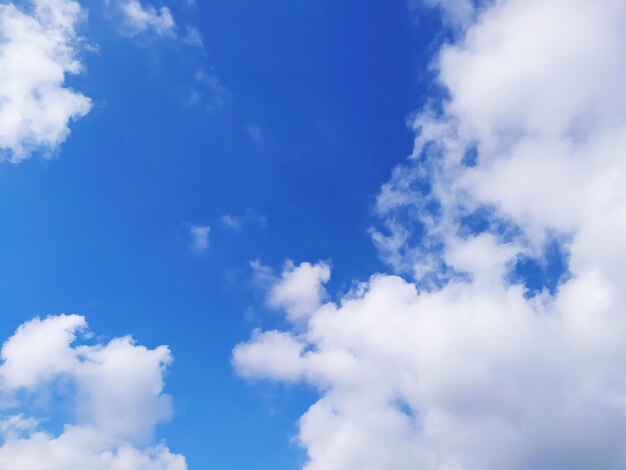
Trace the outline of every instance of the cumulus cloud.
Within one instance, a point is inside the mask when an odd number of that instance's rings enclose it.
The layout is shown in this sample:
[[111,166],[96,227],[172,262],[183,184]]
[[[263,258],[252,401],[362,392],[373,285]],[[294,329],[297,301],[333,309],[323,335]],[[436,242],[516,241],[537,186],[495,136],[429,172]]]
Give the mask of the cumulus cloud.
[[295,325],[305,322],[317,309],[327,297],[324,285],[330,278],[330,268],[325,262],[314,264],[305,261],[297,266],[290,260],[286,261],[280,276],[275,276],[274,272],[270,267],[262,265],[257,259],[251,263],[257,283],[268,290],[267,302],[270,307],[285,311],[287,319]]
[[[171,417],[170,397],[163,393],[163,372],[172,360],[168,347],[160,346],[152,350],[136,344],[131,337],[115,338],[105,344],[75,345],[76,338],[87,328],[85,319],[77,315],[60,315],[30,321],[20,326],[13,336],[4,343],[1,353],[0,378],[0,392],[7,400],[0,423],[1,440],[0,451],[0,467],[14,469],[70,470],[75,469],[183,470],[187,468],[184,457],[171,453],[164,443],[153,444],[155,427]],[[31,404],[42,402],[39,398],[53,395],[69,403],[69,412],[62,430],[57,432],[47,431],[45,426],[54,410]],[[21,409],[21,413],[9,415],[14,408]],[[24,409],[28,410],[33,416],[26,416]]]
[[[486,3],[455,43],[444,45],[433,63],[449,98],[426,108],[415,116],[416,141],[413,155],[395,171],[378,196],[376,209],[383,226],[372,230],[374,240],[399,276],[377,273],[348,295],[329,303],[318,297],[297,328],[280,331],[258,331],[233,351],[233,362],[240,375],[289,382],[304,381],[319,391],[319,398],[299,420],[299,440],[309,454],[306,470],[395,469],[477,470],[482,469],[625,468],[626,451],[617,438],[626,431],[626,279],[623,268],[626,262],[626,96],[620,91],[626,78],[626,4],[618,0],[550,2],[539,0],[505,0]],[[511,275],[517,263],[528,258],[544,262],[546,243],[556,241],[567,254],[565,261],[568,273],[553,292],[545,288],[533,293]],[[291,303],[312,298],[294,288]],[[278,303],[289,317],[289,302]]]
[[289,320],[296,323],[306,319],[310,315],[314,313],[326,296],[326,292],[323,286],[330,278],[330,268],[326,263],[320,262],[316,264],[304,262],[296,266],[289,260],[285,265],[280,278],[277,283],[273,285],[269,293],[268,302],[272,307],[284,309]]
[[190,245],[191,250],[199,254],[203,253],[207,251],[209,247],[209,243],[210,227],[206,225],[191,225],[189,229]]
[[70,0],[33,0],[28,2],[0,4],[0,159],[16,162],[26,159],[36,150],[48,157],[70,135],[69,122],[87,114],[92,106],[88,98],[64,85],[66,75],[79,73],[82,67],[77,57],[81,41],[76,32],[76,27],[85,18],[85,13],[77,2]]

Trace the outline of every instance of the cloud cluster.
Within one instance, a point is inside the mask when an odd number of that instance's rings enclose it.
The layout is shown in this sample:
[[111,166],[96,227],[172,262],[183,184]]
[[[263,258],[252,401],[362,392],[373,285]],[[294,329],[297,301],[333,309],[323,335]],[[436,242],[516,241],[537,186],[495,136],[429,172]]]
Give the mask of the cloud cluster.
[[[378,196],[377,209],[384,226],[371,232],[392,267],[413,280],[377,273],[344,298],[320,305],[306,315],[305,324],[289,330],[257,332],[233,351],[233,364],[242,376],[290,382],[304,381],[319,390],[319,398],[299,420],[299,439],[309,454],[306,470],[431,469],[442,470],[590,468],[618,469],[626,467],[626,450],[617,437],[626,431],[626,230],[626,97],[621,90],[626,78],[626,4],[619,0],[548,2],[540,0],[505,0],[485,3],[459,33],[456,43],[443,45],[434,63],[447,98],[415,115],[415,153],[395,171]],[[544,263],[546,243],[556,241],[567,254],[567,272],[555,291],[532,292],[510,275],[519,261],[531,258]],[[306,276],[300,293],[320,292],[328,276]],[[281,304],[289,317],[289,303]]]
[[27,159],[34,150],[49,156],[70,134],[69,122],[88,114],[92,102],[86,97],[64,85],[66,74],[75,74],[81,72],[81,65],[77,58],[80,47],[80,39],[77,35],[76,28],[86,14],[74,0],[34,0],[18,4],[8,2],[0,5],[0,159],[15,162]]
[[[14,335],[5,342],[1,350],[0,389],[4,404],[0,428],[2,443],[0,447],[0,467],[15,470],[52,469],[137,470],[183,470],[187,469],[184,457],[171,453],[164,443],[152,445],[155,427],[171,417],[170,397],[162,393],[164,370],[172,359],[169,351],[164,345],[151,350],[137,344],[129,337],[115,338],[105,344],[74,345],[76,336],[86,329],[85,319],[77,315],[60,315],[30,321],[20,326]],[[42,429],[51,421],[60,419],[46,403],[47,397],[55,396],[54,408],[61,409],[67,402],[68,421],[58,433]],[[21,414],[10,414],[14,408],[23,410]],[[32,411],[32,416],[24,417],[24,410]]]

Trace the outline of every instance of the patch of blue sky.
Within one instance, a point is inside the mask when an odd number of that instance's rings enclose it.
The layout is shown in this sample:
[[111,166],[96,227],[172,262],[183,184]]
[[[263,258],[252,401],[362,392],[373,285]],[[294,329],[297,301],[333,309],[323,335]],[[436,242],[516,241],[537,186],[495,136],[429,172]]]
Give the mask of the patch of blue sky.
[[509,277],[510,282],[518,284],[523,284],[526,289],[526,296],[531,297],[539,293],[546,291],[551,294],[555,294],[559,286],[563,283],[568,280],[570,276],[568,268],[568,255],[565,242],[562,237],[551,237],[545,244],[543,251],[539,257],[520,257],[512,268]]
[[[522,256],[516,259],[510,270],[509,281],[516,284],[522,283],[526,288],[529,297],[545,290],[552,294],[556,293],[557,286],[568,279],[567,244],[567,237],[552,234],[548,234],[547,239],[539,256],[535,257],[527,256]],[[467,237],[487,233],[495,235],[504,243],[520,240],[523,235],[522,229],[509,221],[497,216],[497,211],[491,207],[481,207],[460,219],[460,235]]]

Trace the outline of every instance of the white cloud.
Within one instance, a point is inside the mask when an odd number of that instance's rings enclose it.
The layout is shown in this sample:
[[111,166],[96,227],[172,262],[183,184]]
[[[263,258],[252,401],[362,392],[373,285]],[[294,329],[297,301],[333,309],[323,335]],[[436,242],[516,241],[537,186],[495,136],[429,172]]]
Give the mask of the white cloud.
[[[626,450],[617,438],[626,431],[626,365],[626,278],[623,267],[626,263],[626,97],[621,91],[626,78],[626,4],[618,0],[547,2],[540,0],[510,0],[487,3],[456,43],[443,46],[435,65],[449,98],[437,112],[426,109],[415,117],[415,154],[397,169],[378,197],[377,209],[384,226],[371,232],[393,266],[415,275],[413,283],[392,275],[373,275],[359,290],[335,302],[310,301],[312,289],[293,289],[288,301],[277,302],[290,317],[290,306],[302,301],[310,307],[299,326],[287,331],[257,332],[233,351],[234,366],[241,375],[289,382],[305,381],[318,389],[319,398],[299,420],[299,440],[309,454],[306,470],[394,469],[473,470],[486,469],[625,468]],[[554,236],[566,240],[568,276],[552,294],[547,289],[534,295],[510,280],[512,266],[518,259],[530,256],[541,258],[546,240]],[[485,229],[468,230],[464,221],[478,210],[485,211]],[[464,156],[475,148],[477,161],[467,166]]]
[[241,230],[242,226],[242,221],[240,217],[234,216],[229,214],[225,214],[227,215],[222,216],[221,220],[223,225],[233,230],[237,231]]
[[163,6],[158,9],[149,3],[145,4],[138,0],[106,0],[108,4],[113,4],[113,6],[121,16],[123,24],[123,32],[131,37],[144,32],[150,31],[160,36],[174,36],[176,25],[172,13],[168,7]]
[[248,208],[242,213],[238,215],[228,214],[223,215],[221,218],[222,225],[234,231],[239,231],[248,225],[255,225],[258,227],[265,228],[267,224],[267,218],[253,210]]
[[181,37],[181,42],[184,44],[201,49],[203,49],[204,45],[202,37],[198,28],[187,25],[185,29],[185,33]]
[[304,262],[297,266],[291,261],[287,261],[280,277],[271,287],[268,294],[268,304],[274,308],[285,310],[288,320],[296,324],[306,320],[309,316],[315,312],[327,295],[323,285],[330,279],[330,268],[326,263],[322,262],[315,264]]
[[77,2],[69,0],[33,0],[21,9],[15,3],[3,3],[0,8],[0,158],[16,162],[26,159],[36,150],[48,157],[70,134],[69,121],[80,118],[89,112],[92,104],[88,98],[63,85],[66,74],[75,74],[81,72],[81,65],[77,58],[81,40],[76,33],[76,26],[85,18],[85,13]]
[[193,225],[189,227],[190,245],[191,250],[199,254],[203,253],[207,251],[209,247],[209,243],[210,227],[206,225]]
[[[129,337],[116,338],[105,344],[85,345],[74,345],[76,338],[86,327],[85,318],[75,315],[59,315],[30,321],[22,325],[11,338],[4,343],[2,350],[3,363],[0,367],[0,390],[3,396],[12,397],[10,408],[5,405],[5,415],[13,408],[28,407],[28,397],[49,396],[53,395],[69,401],[71,413],[61,432],[55,433],[42,429],[47,419],[39,419],[42,409],[29,407],[37,416],[25,418],[23,413],[3,418],[0,424],[3,436],[0,448],[0,467],[18,470],[126,469],[133,470],[185,470],[186,465],[184,457],[171,453],[164,443],[153,444],[153,434],[157,425],[168,420],[171,415],[170,397],[162,393],[164,369],[171,363],[171,355],[167,347],[161,346],[151,350],[137,344]],[[42,410],[51,413],[55,408]]]
[[[181,28],[177,23],[171,9],[167,6],[156,7],[153,3],[141,0],[104,0],[108,12],[117,20],[121,34],[132,37],[151,33],[159,37],[174,39],[182,44],[204,51],[204,42],[199,29],[191,25],[185,25]],[[195,2],[180,2],[182,7],[187,9],[195,6]]]
[[216,75],[200,70],[195,75],[195,80],[200,87],[204,92],[199,91],[196,89],[192,90],[196,97],[191,104],[194,104],[200,101],[206,95],[206,108],[213,111],[222,109],[229,92],[226,89],[221,83],[219,79]]
[[277,279],[273,269],[269,266],[263,265],[259,259],[255,259],[250,262],[250,266],[253,272],[254,280],[258,287],[264,289],[268,289],[277,282]]

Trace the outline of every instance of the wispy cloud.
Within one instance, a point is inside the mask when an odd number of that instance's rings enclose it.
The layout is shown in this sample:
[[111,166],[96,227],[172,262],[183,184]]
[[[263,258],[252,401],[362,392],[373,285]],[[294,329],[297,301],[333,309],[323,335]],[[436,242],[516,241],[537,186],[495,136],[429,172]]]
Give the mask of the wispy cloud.
[[198,70],[194,77],[196,85],[191,91],[190,105],[203,104],[208,110],[217,111],[223,108],[229,93],[227,89],[222,84],[217,76],[203,70]]
[[187,25],[185,28],[185,32],[180,37],[181,42],[186,45],[202,49],[204,48],[204,43],[200,31],[195,27]]
[[[202,36],[198,28],[192,25],[182,25],[178,24],[171,9],[166,6],[156,7],[150,2],[139,0],[105,0],[108,11],[119,24],[120,32],[125,35],[131,37],[148,34],[152,34],[159,37],[177,41],[181,44],[204,51],[204,42]],[[184,7],[189,8],[195,6],[195,2],[186,2]]]
[[238,215],[226,214],[221,217],[221,222],[224,227],[236,231],[240,231],[247,225],[255,225],[264,229],[267,225],[267,219],[264,215],[260,214],[253,210],[248,208],[242,213]]
[[189,245],[191,250],[195,253],[200,254],[204,253],[208,250],[209,246],[209,242],[210,228],[208,225],[191,225],[189,229]]
[[255,125],[248,125],[247,127],[246,125],[246,130],[253,141],[258,144],[263,143],[265,140],[265,136],[263,132],[259,126]]
[[106,0],[107,4],[120,16],[122,23],[122,30],[124,34],[131,36],[146,32],[153,32],[160,36],[174,36],[176,27],[175,21],[170,9],[164,6],[158,9],[149,3],[143,3],[138,0]]
[[230,229],[238,231],[242,229],[242,222],[241,218],[233,216],[229,214],[225,214],[227,215],[222,216],[221,220],[223,225]]

